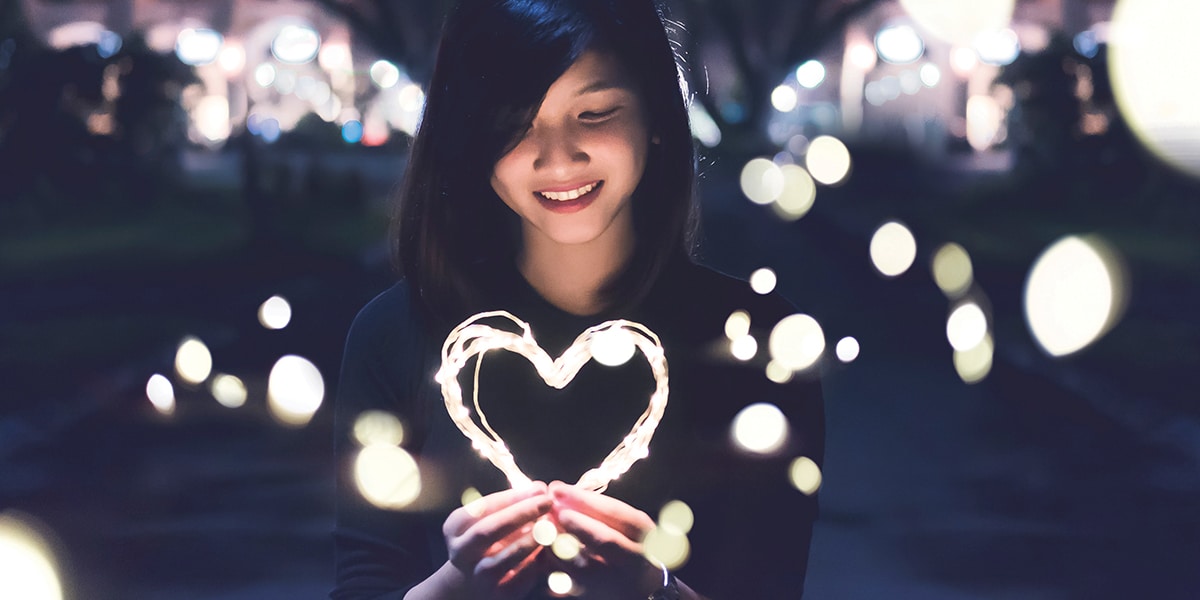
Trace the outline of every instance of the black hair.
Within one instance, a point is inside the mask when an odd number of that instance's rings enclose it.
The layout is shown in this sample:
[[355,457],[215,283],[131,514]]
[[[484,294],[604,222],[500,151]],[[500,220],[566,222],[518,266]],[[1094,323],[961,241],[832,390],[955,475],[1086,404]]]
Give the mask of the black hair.
[[508,208],[489,185],[493,167],[530,126],[549,87],[590,47],[611,53],[635,84],[645,106],[647,123],[657,142],[649,145],[645,171],[632,199],[635,246],[629,265],[601,288],[602,299],[609,308],[618,309],[639,301],[670,262],[689,258],[697,225],[694,203],[695,155],[676,59],[660,12],[653,0],[461,0],[447,17],[421,121],[400,191],[399,213],[393,223],[394,258],[425,311],[450,322],[487,307],[484,282],[495,260],[514,260],[520,244],[520,218]]

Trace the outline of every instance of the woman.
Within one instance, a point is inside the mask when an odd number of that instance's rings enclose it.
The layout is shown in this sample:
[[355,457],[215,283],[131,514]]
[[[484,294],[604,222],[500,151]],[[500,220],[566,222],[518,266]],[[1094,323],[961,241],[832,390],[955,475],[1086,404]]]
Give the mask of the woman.
[[[547,574],[562,570],[574,580],[573,594],[588,598],[797,598],[801,595],[817,501],[789,487],[786,466],[799,454],[822,461],[823,415],[819,383],[799,377],[785,386],[767,381],[760,364],[730,359],[723,327],[730,313],[741,308],[766,329],[793,310],[781,298],[754,295],[745,284],[692,264],[694,153],[676,62],[660,15],[650,0],[464,0],[449,16],[402,191],[395,241],[404,279],[363,308],[349,332],[337,402],[339,477],[336,598],[545,598]],[[549,389],[521,356],[489,352],[477,380],[488,418],[536,484],[511,491],[502,475],[474,452],[447,415],[433,373],[439,368],[441,344],[454,326],[474,313],[503,309],[528,322],[541,347],[556,357],[586,328],[617,317],[642,323],[660,336],[670,370],[670,401],[649,453],[602,494],[566,485],[603,459],[645,407],[653,382],[648,366],[635,360],[616,368],[587,364],[564,390]],[[397,414],[410,429],[403,446],[419,457],[423,495],[403,512],[374,508],[360,496],[349,473],[356,448],[349,432],[356,416],[372,408]],[[642,542],[660,507],[673,498],[687,502],[697,517],[689,536],[692,557],[678,573],[666,572],[643,557]],[[740,409],[753,402],[771,402],[783,410],[793,428],[788,443],[777,455],[757,458],[736,452],[728,441],[729,422]],[[530,529],[544,517],[583,543],[581,557],[566,562],[533,541]],[[460,506],[460,493],[471,486],[487,494],[469,510]]]

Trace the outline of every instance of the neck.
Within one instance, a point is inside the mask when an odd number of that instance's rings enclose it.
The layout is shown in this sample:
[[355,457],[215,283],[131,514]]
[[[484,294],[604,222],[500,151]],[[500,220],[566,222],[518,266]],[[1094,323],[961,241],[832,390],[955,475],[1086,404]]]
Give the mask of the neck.
[[625,267],[633,252],[632,230],[623,235],[604,236],[583,244],[559,244],[543,236],[526,233],[522,250],[517,262],[520,271],[534,289],[550,303],[567,312],[578,315],[590,315],[598,313],[607,307],[599,294],[604,285]]

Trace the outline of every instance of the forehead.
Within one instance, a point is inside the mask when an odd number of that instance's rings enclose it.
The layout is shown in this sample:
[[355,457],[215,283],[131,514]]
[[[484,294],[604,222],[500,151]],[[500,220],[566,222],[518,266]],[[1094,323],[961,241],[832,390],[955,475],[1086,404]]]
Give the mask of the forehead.
[[576,61],[553,83],[548,91],[547,96],[565,96],[572,97],[612,89],[634,92],[631,79],[623,66],[611,53],[594,49],[590,49],[582,53]]

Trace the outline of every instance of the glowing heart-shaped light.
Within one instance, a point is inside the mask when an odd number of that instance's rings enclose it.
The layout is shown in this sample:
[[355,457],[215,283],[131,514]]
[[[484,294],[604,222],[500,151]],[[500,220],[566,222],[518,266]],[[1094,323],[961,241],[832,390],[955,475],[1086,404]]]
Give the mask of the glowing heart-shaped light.
[[[505,443],[489,424],[478,403],[478,379],[483,352],[502,349],[522,355],[530,362],[548,385],[560,390],[572,380],[585,363],[594,358],[603,363],[606,357],[629,357],[631,353],[621,351],[621,346],[630,344],[640,350],[651,368],[656,384],[647,407],[621,442],[598,466],[585,472],[575,485],[588,490],[603,491],[611,481],[627,471],[633,463],[648,456],[648,446],[666,407],[668,392],[667,362],[658,336],[641,324],[623,320],[608,321],[587,329],[556,359],[552,359],[534,340],[529,325],[506,311],[493,311],[474,315],[455,328],[446,339],[442,351],[442,365],[434,378],[441,386],[447,410],[452,420],[480,453],[502,471],[515,489],[532,481],[522,472]],[[458,375],[470,358],[477,355],[473,391],[475,412],[480,424],[471,419],[472,409],[464,403]],[[521,334],[496,329],[478,322],[493,317],[507,318],[522,329]]]

